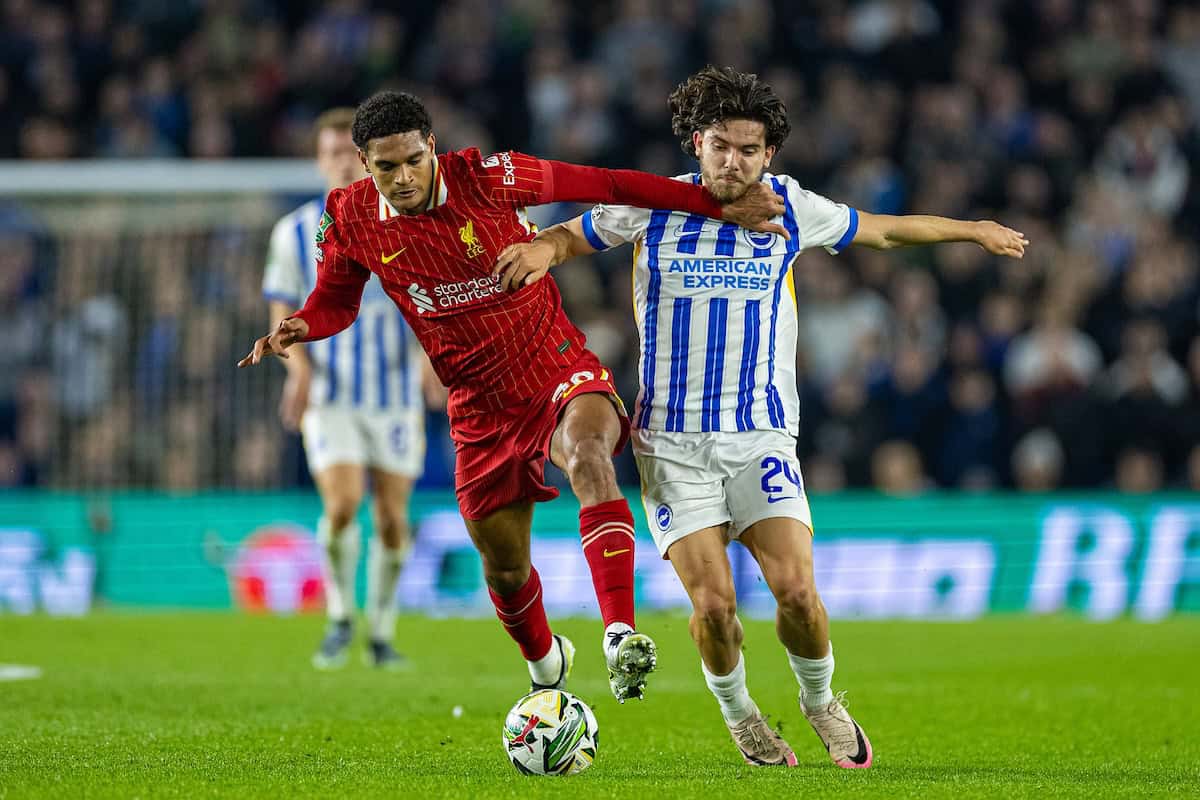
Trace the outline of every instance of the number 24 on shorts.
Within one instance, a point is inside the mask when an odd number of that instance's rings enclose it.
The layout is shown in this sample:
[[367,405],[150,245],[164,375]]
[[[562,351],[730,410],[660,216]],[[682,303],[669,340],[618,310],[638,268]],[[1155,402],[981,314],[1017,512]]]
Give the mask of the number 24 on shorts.
[[[798,470],[790,461],[773,456],[768,456],[762,460],[760,465],[764,472],[761,481],[762,490],[767,496],[767,502],[772,503],[787,499],[797,499],[801,492],[801,478]],[[778,484],[774,481],[782,475],[783,482]],[[794,489],[794,493],[788,493],[788,483]]]

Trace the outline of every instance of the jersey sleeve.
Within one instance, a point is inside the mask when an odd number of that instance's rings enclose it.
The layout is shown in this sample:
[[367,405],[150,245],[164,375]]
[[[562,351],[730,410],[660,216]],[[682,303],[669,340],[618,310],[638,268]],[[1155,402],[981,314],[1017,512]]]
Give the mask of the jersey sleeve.
[[792,180],[787,183],[787,197],[798,229],[801,247],[821,246],[834,255],[839,253],[853,241],[858,225],[858,210],[843,204],[836,203],[823,196],[797,186]]
[[626,206],[601,204],[595,206],[582,216],[582,228],[589,243],[595,250],[606,250],[621,244],[634,242],[643,237],[648,224],[651,212],[645,209]]
[[317,281],[303,308],[293,316],[304,320],[310,326],[306,342],[326,338],[350,326],[357,316],[364,286],[372,273],[348,256],[344,239],[345,233],[337,219],[341,212],[340,204],[345,190],[335,189],[329,195],[315,238],[317,266]]
[[262,287],[264,299],[286,303],[294,308],[298,306],[304,298],[305,292],[302,268],[294,225],[289,217],[285,217],[276,224],[271,234],[264,273]]
[[494,203],[499,206],[517,209],[545,203],[550,190],[550,183],[545,162],[538,158],[514,151],[499,152],[484,157],[474,148],[463,152],[484,194]]

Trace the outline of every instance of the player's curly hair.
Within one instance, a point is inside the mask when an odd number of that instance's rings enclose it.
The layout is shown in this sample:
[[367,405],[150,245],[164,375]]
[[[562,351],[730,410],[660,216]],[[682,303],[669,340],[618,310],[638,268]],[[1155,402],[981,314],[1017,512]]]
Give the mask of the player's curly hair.
[[766,145],[780,148],[790,133],[790,126],[785,105],[768,84],[760,80],[756,74],[740,72],[731,67],[719,67],[708,65],[679,84],[669,97],[673,133],[679,137],[684,154],[697,156],[693,143],[693,133],[728,120],[743,119],[758,121],[764,125]]
[[432,129],[432,122],[429,114],[421,100],[410,93],[384,90],[374,94],[362,102],[355,111],[351,128],[352,138],[357,147],[364,150],[371,139],[419,130],[422,137],[428,137]]

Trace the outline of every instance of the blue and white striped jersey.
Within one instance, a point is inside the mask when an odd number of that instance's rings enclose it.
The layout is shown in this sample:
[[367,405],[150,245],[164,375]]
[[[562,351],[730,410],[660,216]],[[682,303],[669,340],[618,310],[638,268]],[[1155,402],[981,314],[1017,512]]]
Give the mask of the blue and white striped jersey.
[[[635,428],[687,432],[776,429],[798,434],[799,402],[795,364],[798,332],[797,306],[791,268],[796,255],[803,249],[819,246],[837,254],[853,240],[858,224],[857,211],[799,187],[790,177],[766,174],[762,177],[786,200],[786,212],[780,221],[791,236],[790,242],[772,233],[756,233],[722,221],[680,212],[599,205],[583,216],[583,229],[592,247],[603,250],[629,241],[635,243],[633,290],[635,315],[641,339],[640,389],[632,419]],[[698,174],[677,177],[699,183]]]
[[[358,317],[351,327],[333,337],[305,345],[314,368],[310,397],[311,405],[394,412],[423,408],[421,385],[421,366],[423,355],[419,344],[395,304],[385,293],[376,275],[372,274],[364,289]],[[315,286],[316,276],[315,241],[318,223],[324,210],[324,199],[319,197],[281,218],[273,229],[263,283],[264,297],[299,308]]]

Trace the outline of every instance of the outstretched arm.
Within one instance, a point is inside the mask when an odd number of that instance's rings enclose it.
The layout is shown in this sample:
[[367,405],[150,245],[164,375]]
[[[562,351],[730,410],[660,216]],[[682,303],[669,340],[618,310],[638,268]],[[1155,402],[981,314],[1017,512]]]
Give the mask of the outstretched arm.
[[1030,243],[1023,234],[992,221],[967,221],[929,215],[880,215],[858,211],[858,227],[852,243],[880,250],[919,245],[963,241],[976,243],[992,254],[1019,258],[1023,257],[1025,246]]
[[783,214],[785,207],[783,199],[763,183],[752,184],[742,196],[734,202],[722,205],[704,186],[633,170],[612,170],[544,160],[547,178],[543,187],[543,202],[574,202],[625,205],[643,208],[660,208],[677,210],[731,222],[754,231],[771,232],[790,238],[783,226],[768,220]]

